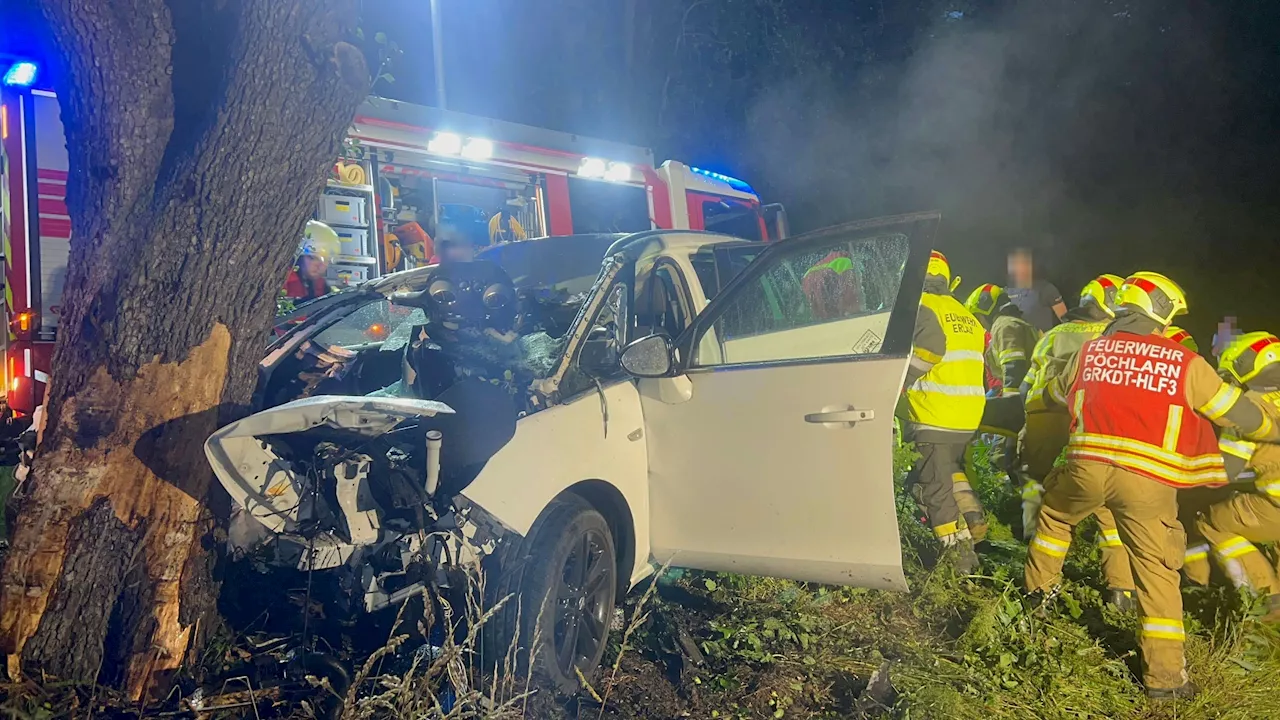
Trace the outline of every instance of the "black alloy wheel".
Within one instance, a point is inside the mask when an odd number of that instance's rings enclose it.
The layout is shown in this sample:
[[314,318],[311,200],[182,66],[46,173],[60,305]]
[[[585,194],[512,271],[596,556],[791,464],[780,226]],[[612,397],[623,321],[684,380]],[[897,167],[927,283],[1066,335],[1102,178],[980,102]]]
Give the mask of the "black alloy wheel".
[[618,590],[617,552],[612,530],[602,514],[583,498],[568,493],[549,503],[527,536],[505,550],[498,582],[490,585],[491,603],[513,594],[485,629],[488,662],[500,667],[513,641],[518,644],[521,668],[531,661],[535,674],[560,694],[569,695],[581,690],[580,674],[592,683],[604,654]]
[[555,607],[553,645],[557,668],[564,676],[575,676],[575,666],[588,675],[595,670],[603,651],[613,610],[616,587],[616,562],[612,552],[612,542],[607,532],[595,527],[584,528],[566,556],[561,571]]

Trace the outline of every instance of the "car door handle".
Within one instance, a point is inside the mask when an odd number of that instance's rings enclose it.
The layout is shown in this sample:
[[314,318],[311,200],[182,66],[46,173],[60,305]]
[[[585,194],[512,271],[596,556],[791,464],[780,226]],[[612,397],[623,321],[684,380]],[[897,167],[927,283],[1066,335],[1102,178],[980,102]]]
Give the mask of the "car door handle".
[[806,414],[805,421],[811,423],[854,423],[874,419],[874,410],[849,409],[847,410],[830,411]]

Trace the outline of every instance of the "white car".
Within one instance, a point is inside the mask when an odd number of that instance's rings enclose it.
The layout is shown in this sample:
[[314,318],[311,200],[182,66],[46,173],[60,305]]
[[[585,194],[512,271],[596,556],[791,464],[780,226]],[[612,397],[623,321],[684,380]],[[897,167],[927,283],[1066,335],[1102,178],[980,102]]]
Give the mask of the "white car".
[[527,608],[548,598],[539,669],[566,690],[577,686],[575,668],[590,674],[601,660],[615,601],[662,564],[875,588],[905,589],[892,483],[892,417],[908,361],[919,295],[939,216],[925,213],[846,224],[767,245],[691,231],[543,238],[493,248],[481,256],[500,264],[544,315],[541,331],[520,339],[544,353],[530,393],[532,411],[508,420],[479,399],[475,410],[407,397],[396,386],[410,329],[424,321],[421,312],[395,306],[396,293],[424,289],[435,267],[401,272],[298,309],[306,319],[277,341],[264,361],[258,399],[265,410],[216,432],[206,450],[218,477],[241,508],[231,536],[240,551],[267,541],[280,564],[343,576],[354,606],[375,612],[432,581],[418,570],[473,556],[496,568],[499,592],[514,592],[526,602],[520,629],[510,612],[500,628],[529,636],[537,615]]

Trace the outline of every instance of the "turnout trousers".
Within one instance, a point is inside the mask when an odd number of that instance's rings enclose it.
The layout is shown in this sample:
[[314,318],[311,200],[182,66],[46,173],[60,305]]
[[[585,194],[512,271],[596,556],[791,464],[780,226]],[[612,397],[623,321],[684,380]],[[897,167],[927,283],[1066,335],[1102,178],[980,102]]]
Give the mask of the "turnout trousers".
[[[1189,582],[1204,586],[1209,584],[1211,578],[1210,555],[1213,551],[1209,540],[1204,537],[1199,528],[1198,518],[1201,513],[1206,513],[1211,506],[1228,501],[1238,492],[1250,490],[1249,486],[1238,485],[1210,488],[1195,488],[1180,490],[1178,494],[1179,510],[1179,519],[1187,534],[1187,548],[1184,559],[1183,573]],[[1227,570],[1225,563],[1221,566]]]
[[[1274,567],[1252,543],[1257,542],[1272,542],[1280,540],[1280,505],[1268,496],[1250,493],[1237,493],[1230,498],[1209,506],[1197,519],[1196,528],[1207,542],[1220,566],[1236,587],[1248,587],[1256,592],[1269,595],[1280,593],[1280,584]],[[1204,573],[1207,581],[1207,566]]]
[[[964,462],[967,440],[956,442],[915,442],[915,447],[920,456],[906,478],[906,486],[919,507],[923,510],[936,537],[945,546],[954,545],[957,541],[973,539],[967,521],[976,512],[976,519],[985,524],[982,508],[964,473]],[[957,503],[961,497],[965,505]]]
[[1059,584],[1063,563],[1070,545],[1074,526],[1100,508],[1112,511],[1120,539],[1134,573],[1136,599],[1141,621],[1139,644],[1142,655],[1144,682],[1149,689],[1175,689],[1187,683],[1184,652],[1185,635],[1179,577],[1185,551],[1185,535],[1177,517],[1177,489],[1111,464],[1088,461],[1070,461],[1056,475],[1044,494],[1037,530],[1029,549],[1025,577],[1027,591],[1047,591]]
[[[1020,450],[1026,481],[1022,489],[1024,536],[1028,542],[1034,538],[1042,497],[1047,485],[1054,480],[1053,466],[1068,442],[1070,417],[1064,413],[1028,413]],[[1134,579],[1128,555],[1124,548],[1112,512],[1104,506],[1094,511],[1099,525],[1098,545],[1100,549],[1102,575],[1109,589],[1134,590]]]

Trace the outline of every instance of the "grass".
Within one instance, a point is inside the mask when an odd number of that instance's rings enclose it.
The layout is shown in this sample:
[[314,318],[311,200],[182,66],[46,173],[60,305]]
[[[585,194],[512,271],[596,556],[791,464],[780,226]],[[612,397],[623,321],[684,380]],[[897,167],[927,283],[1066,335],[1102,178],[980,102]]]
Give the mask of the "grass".
[[[928,570],[921,558],[933,545],[912,504],[898,493],[905,565],[911,587],[909,594],[814,586],[782,580],[725,575],[688,575],[682,582],[690,592],[703,595],[717,607],[698,631],[707,660],[698,683],[706,688],[693,715],[704,717],[850,717],[857,706],[849,697],[888,659],[896,695],[882,711],[894,718],[1180,718],[1280,718],[1280,633],[1251,619],[1257,603],[1224,587],[1188,591],[1188,667],[1203,693],[1195,701],[1173,705],[1149,705],[1139,682],[1134,618],[1103,606],[1097,550],[1086,526],[1068,558],[1064,591],[1055,609],[1043,618],[1023,610],[1021,585],[1024,550],[998,512],[990,514],[993,542],[978,574],[961,577],[944,565]],[[988,508],[1016,508],[1010,491],[986,461],[984,447],[975,456],[976,485]],[[896,458],[900,481],[913,456],[909,447],[901,447]]]
[[[1063,594],[1045,618],[1023,610],[1021,584],[1024,549],[1004,520],[1019,508],[980,446],[973,459],[974,484],[988,508],[992,542],[979,573],[960,577],[945,563],[931,569],[934,542],[899,485],[898,508],[909,594],[844,588],[740,575],[673,571],[627,601],[622,632],[614,632],[605,665],[574,699],[555,698],[535,686],[510,652],[498,679],[476,669],[476,629],[493,609],[480,607],[482,577],[455,616],[466,619],[434,657],[415,655],[409,667],[383,667],[381,655],[363,661],[351,690],[339,699],[346,718],[726,718],[842,718],[876,716],[905,719],[1137,718],[1141,720],[1280,719],[1280,631],[1256,622],[1259,602],[1224,586],[1187,590],[1188,665],[1203,694],[1193,701],[1169,705],[1149,705],[1139,683],[1134,617],[1104,607],[1093,527],[1082,527],[1067,560]],[[10,686],[0,712],[17,717],[72,717],[97,702],[100,716],[111,716],[109,696],[31,686],[23,690]],[[863,691],[874,672],[887,666],[894,691],[874,701]],[[899,484],[914,456],[910,446],[899,446],[895,458]],[[444,679],[455,689],[452,708],[439,704]],[[386,652],[403,641],[404,627],[398,623]],[[309,707],[294,705],[293,716],[306,715]]]

